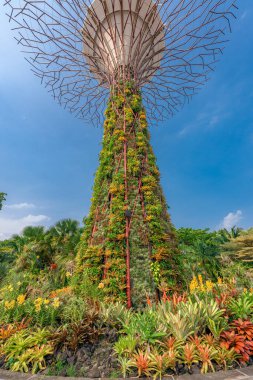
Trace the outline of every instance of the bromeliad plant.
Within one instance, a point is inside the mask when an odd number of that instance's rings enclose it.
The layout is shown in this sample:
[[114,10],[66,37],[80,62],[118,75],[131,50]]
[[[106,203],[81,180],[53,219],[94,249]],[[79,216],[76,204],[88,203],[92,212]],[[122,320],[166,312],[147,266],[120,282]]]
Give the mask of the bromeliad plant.
[[53,354],[54,350],[53,343],[50,339],[50,332],[44,329],[39,329],[36,331],[28,330],[22,330],[14,334],[6,341],[2,347],[2,353],[5,359],[7,367],[14,371],[19,371],[28,372],[29,368],[35,374],[38,370],[46,369],[46,357]]
[[231,328],[227,331],[223,332],[221,336],[222,341],[221,342],[221,346],[227,349],[233,349],[238,354],[238,358],[241,362],[246,363],[248,362],[250,358],[253,354],[253,323],[248,320],[244,321],[240,319],[231,322]]
[[[180,286],[174,293],[166,283],[155,299],[148,291],[142,299],[143,309],[128,309],[123,301],[114,302],[114,296],[110,297],[107,291],[113,283],[113,276],[108,284],[103,279],[97,284],[92,277],[87,277],[87,271],[75,273],[75,252],[73,248],[79,232],[75,230],[75,223],[59,223],[51,232],[38,229],[28,229],[20,239],[14,238],[0,245],[0,253],[15,252],[5,268],[9,274],[0,279],[0,340],[1,366],[16,371],[27,371],[40,372],[47,366],[54,366],[54,358],[66,351],[76,360],[79,351],[92,346],[96,347],[106,341],[111,351],[113,344],[115,353],[114,370],[121,369],[123,376],[133,375],[150,376],[157,378],[167,374],[174,374],[180,371],[194,373],[196,365],[202,372],[231,368],[239,363],[249,363],[253,357],[253,292],[251,288],[243,289],[233,276],[227,282],[224,278],[210,279],[206,274],[196,273],[181,293]],[[164,251],[160,245],[152,271],[158,282],[162,277],[159,267]],[[107,247],[105,269],[110,273],[110,265],[114,252]],[[112,193],[120,194],[121,183],[115,180],[111,189]],[[50,260],[44,250],[46,240],[53,252]],[[146,186],[152,186],[153,180],[149,175],[144,181]],[[119,234],[116,245],[120,247],[124,242],[123,236]],[[138,166],[133,159],[131,170],[138,173]],[[126,109],[126,118],[130,123],[132,115],[130,111]],[[89,248],[93,253],[97,252],[94,246]],[[130,150],[130,156],[134,158],[134,152]],[[32,246],[36,250],[36,256],[32,251]],[[139,103],[136,96],[135,107]],[[23,271],[18,270],[23,264]],[[116,219],[112,219],[112,227]],[[73,232],[67,232],[67,227]],[[66,254],[69,249],[70,257]],[[96,254],[93,259],[98,260]],[[12,261],[12,268],[8,267]],[[124,102],[120,97],[119,102]],[[156,210],[151,207],[152,212]]]
[[[164,295],[162,302],[156,305],[148,300],[148,307],[140,313],[132,313],[123,327],[122,332],[125,336],[121,336],[115,346],[115,351],[121,363],[125,363],[124,373],[134,374],[138,367],[136,357],[145,361],[145,369],[139,369],[139,374],[148,374],[156,378],[172,372],[177,373],[179,365],[183,365],[190,374],[194,365],[198,366],[202,373],[213,371],[217,368],[229,369],[239,362],[248,362],[253,355],[253,323],[248,320],[234,320],[231,311],[231,298],[236,296],[235,300],[245,297],[246,291],[242,294],[237,290],[232,289],[230,284],[225,284],[220,278],[217,284],[213,283],[208,290],[201,276],[198,280],[204,284],[202,289],[198,287],[197,291],[191,289],[190,294],[181,296],[178,294],[174,296]],[[220,302],[220,293],[221,289],[227,294],[226,301]],[[135,358],[134,365],[130,361]],[[238,313],[241,310],[239,302]],[[250,290],[247,297],[250,298]]]
[[253,315],[253,293],[249,292],[246,290],[236,298],[232,298],[229,302],[228,306],[228,310],[230,313],[234,318],[238,318],[247,319],[252,317]]

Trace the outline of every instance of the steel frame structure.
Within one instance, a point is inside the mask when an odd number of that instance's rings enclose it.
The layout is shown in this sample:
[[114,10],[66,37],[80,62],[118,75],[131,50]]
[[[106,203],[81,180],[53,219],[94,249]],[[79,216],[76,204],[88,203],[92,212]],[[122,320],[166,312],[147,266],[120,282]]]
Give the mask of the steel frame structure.
[[[15,23],[15,38],[22,47],[35,75],[39,77],[55,98],[78,117],[100,122],[101,115],[107,101],[110,87],[116,83],[123,70],[123,81],[131,74],[141,90],[148,117],[151,122],[171,116],[203,86],[215,65],[227,39],[226,35],[231,29],[231,21],[235,16],[236,0],[96,0],[92,2],[88,0],[5,0],[8,18]],[[114,70],[106,70],[110,63],[105,58],[108,35],[114,47],[124,40],[126,31],[126,24],[131,24],[131,34],[128,39],[128,61],[119,59],[119,54],[114,55],[119,62],[114,63]],[[122,19],[121,26],[118,22],[111,23],[116,8]],[[140,16],[145,27],[136,28],[136,19]],[[106,17],[100,17],[103,12]],[[146,12],[142,11],[146,5]]]

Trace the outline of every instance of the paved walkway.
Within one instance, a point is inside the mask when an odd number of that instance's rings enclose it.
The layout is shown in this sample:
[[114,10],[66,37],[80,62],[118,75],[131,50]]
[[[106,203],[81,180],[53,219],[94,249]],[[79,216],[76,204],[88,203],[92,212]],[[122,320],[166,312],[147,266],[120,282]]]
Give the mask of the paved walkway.
[[[209,373],[205,375],[198,374],[192,375],[175,376],[175,380],[253,380],[253,366],[249,366],[244,368],[228,371],[227,372],[221,371],[214,373]],[[52,377],[40,375],[31,375],[6,371],[0,369],[0,380],[95,380],[90,378],[70,377],[62,377],[54,376]],[[173,376],[168,376],[163,379],[173,380]],[[95,379],[98,380],[113,380],[111,379],[102,378],[104,379]],[[123,378],[119,380],[124,380]]]

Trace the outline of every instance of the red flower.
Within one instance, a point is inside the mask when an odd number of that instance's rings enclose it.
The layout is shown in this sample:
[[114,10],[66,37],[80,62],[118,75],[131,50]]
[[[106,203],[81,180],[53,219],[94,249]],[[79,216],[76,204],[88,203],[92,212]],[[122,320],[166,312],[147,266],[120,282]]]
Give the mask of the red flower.
[[150,308],[152,305],[152,303],[150,298],[149,297],[148,295],[147,297],[147,304]]
[[56,263],[52,263],[50,266],[51,271],[52,270],[56,270],[58,266],[57,265]]

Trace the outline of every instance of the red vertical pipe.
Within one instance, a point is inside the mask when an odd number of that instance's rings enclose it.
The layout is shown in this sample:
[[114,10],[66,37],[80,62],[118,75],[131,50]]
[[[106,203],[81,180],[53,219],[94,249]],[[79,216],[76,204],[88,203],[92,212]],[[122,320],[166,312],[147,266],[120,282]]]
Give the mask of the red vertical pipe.
[[[130,222],[128,217],[126,215],[126,228],[125,232],[126,240],[126,287],[127,303],[127,307],[130,308],[132,307],[131,296],[131,287],[130,266],[130,254],[129,235],[130,229],[129,222]],[[127,142],[125,138],[124,145],[124,171],[125,191],[125,205],[127,205],[128,197],[127,175]],[[124,112],[124,135],[126,138],[126,127],[125,114],[125,110]]]

